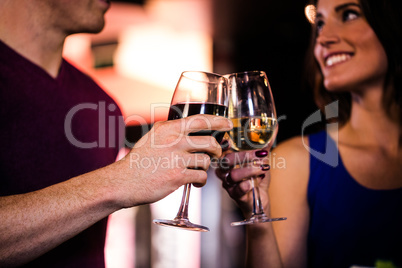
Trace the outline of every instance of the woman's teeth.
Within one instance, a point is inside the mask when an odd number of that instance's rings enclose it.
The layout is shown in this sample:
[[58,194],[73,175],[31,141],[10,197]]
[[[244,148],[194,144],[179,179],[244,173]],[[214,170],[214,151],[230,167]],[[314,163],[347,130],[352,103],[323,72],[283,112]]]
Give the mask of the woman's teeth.
[[337,55],[333,55],[327,58],[325,62],[325,65],[329,67],[335,64],[343,62],[351,58],[351,55],[347,54],[335,54]]

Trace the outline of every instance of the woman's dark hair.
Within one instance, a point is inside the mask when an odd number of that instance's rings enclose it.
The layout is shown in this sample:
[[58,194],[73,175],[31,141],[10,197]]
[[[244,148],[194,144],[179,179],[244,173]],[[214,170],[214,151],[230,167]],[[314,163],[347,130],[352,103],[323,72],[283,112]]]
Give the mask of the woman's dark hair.
[[[402,129],[402,41],[402,0],[359,0],[364,15],[368,23],[376,34],[386,53],[388,61],[388,68],[386,80],[384,87],[383,104],[386,111],[390,118],[397,120]],[[336,93],[327,91],[323,85],[323,79],[318,65],[313,56],[314,45],[316,37],[313,30],[311,43],[308,54],[310,60],[308,70],[313,71],[309,75],[312,80],[310,81],[314,90],[314,95],[316,103],[322,111],[327,104],[337,100],[339,101],[339,122],[342,126],[349,119],[351,110],[351,97],[349,92]],[[318,0],[313,0],[312,4],[316,5]]]

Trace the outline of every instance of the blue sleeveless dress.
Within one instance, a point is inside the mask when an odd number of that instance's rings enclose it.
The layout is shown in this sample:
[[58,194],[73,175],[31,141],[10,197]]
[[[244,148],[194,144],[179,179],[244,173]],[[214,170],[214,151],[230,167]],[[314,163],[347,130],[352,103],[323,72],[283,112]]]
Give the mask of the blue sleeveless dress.
[[310,209],[310,225],[308,237],[308,267],[334,267],[338,268],[356,266],[374,267],[380,262],[393,263],[394,267],[402,267],[402,188],[391,190],[374,190],[366,188],[354,180],[345,168],[343,164],[335,143],[331,138],[327,139],[327,133],[323,131],[309,136],[310,155],[310,174],[308,188],[308,202]]

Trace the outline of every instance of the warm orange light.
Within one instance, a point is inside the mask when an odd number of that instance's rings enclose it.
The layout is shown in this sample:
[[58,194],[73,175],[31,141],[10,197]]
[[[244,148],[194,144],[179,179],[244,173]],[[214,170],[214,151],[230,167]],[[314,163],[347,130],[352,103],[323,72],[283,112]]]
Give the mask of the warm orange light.
[[316,7],[313,5],[307,5],[305,8],[305,15],[308,20],[311,24],[314,24],[315,23],[316,11]]
[[128,29],[122,33],[120,38],[121,44],[118,49],[115,56],[116,69],[120,74],[137,79],[158,87],[163,88],[172,94],[182,71],[196,70],[207,71],[211,71],[212,67],[212,38],[206,33],[194,30],[183,30],[179,31],[171,27],[155,23],[146,25],[137,25]]

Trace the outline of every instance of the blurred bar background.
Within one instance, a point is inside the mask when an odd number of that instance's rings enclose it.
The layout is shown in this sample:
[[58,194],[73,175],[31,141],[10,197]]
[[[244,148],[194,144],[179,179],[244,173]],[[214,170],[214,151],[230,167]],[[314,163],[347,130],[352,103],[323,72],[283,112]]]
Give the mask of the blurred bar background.
[[[114,1],[106,16],[106,28],[98,35],[81,34],[72,36],[67,39],[64,55],[69,61],[95,78],[120,106],[127,124],[126,135],[129,142],[134,143],[147,132],[154,122],[166,119],[171,97],[181,72],[187,70],[201,70],[224,74],[241,71],[262,70],[267,73],[276,103],[280,127],[277,142],[302,133],[301,124],[315,109],[311,92],[303,79],[304,59],[309,40],[310,26],[304,15],[305,0],[274,1],[270,0],[134,0],[130,1]],[[182,192],[182,188],[158,203],[119,211],[110,217],[106,249],[107,267],[112,268],[170,268],[229,268],[244,267],[245,248],[244,231],[243,227],[231,227],[229,223],[242,217],[234,204],[223,190],[213,171],[209,171],[208,184],[201,189],[192,188],[189,212],[191,221],[208,226],[212,230],[206,234],[157,226],[151,223],[154,218],[173,218],[178,210]]]

